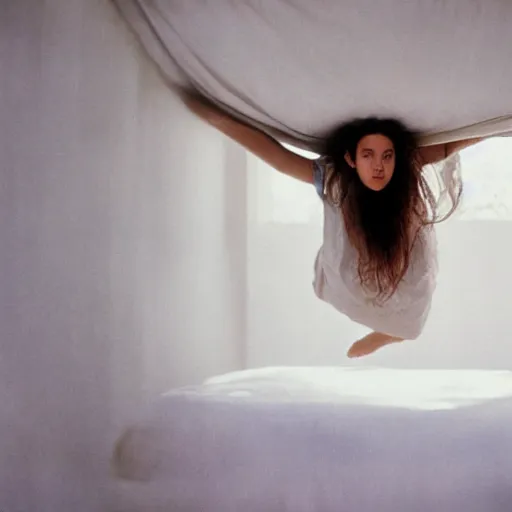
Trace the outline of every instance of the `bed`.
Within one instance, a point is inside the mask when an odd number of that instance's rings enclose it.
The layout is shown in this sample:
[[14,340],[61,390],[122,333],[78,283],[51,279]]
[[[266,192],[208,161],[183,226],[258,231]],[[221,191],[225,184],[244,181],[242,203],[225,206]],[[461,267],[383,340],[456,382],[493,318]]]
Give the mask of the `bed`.
[[286,512],[412,512],[509,512],[512,508],[512,372],[476,370],[412,370],[377,368],[298,367],[248,370],[211,378],[203,384],[170,391],[150,404],[141,417],[122,432],[115,446],[112,463],[115,479],[115,510],[131,511],[206,512]]

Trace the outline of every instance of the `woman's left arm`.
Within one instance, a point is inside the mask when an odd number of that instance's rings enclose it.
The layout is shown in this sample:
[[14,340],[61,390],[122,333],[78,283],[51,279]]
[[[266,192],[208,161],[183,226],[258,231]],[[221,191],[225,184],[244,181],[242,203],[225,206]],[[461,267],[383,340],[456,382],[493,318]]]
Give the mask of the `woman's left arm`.
[[465,148],[472,146],[484,140],[484,138],[473,138],[464,140],[430,146],[422,147],[418,148],[418,153],[423,165],[431,164],[439,162],[460,151]]

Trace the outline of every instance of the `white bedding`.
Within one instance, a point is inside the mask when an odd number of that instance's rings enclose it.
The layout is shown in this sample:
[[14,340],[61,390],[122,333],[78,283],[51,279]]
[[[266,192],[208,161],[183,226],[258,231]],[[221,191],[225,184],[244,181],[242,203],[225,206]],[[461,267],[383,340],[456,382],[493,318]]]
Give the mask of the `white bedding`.
[[351,117],[373,115],[398,117],[425,135],[424,144],[481,136],[512,133],[512,2],[508,0],[392,0],[381,2],[370,0],[162,0],[114,0],[145,49],[171,83],[192,85],[236,115],[281,139],[307,149],[317,150],[322,137],[335,125]]
[[448,512],[509,512],[512,508],[512,371],[396,370],[373,368],[270,368],[235,373],[210,379],[203,385],[175,390],[158,399],[136,424],[129,427],[120,438],[115,450],[113,464],[118,476],[116,483],[117,510],[130,511],[207,512]]

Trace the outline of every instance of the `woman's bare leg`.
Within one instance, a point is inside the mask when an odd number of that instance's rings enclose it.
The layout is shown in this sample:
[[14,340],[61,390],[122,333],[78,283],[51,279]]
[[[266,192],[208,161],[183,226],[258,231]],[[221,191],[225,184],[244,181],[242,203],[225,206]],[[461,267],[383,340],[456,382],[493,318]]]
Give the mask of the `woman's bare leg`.
[[372,332],[354,343],[347,352],[347,356],[350,358],[355,358],[368,355],[389,344],[404,341],[404,339],[378,332]]

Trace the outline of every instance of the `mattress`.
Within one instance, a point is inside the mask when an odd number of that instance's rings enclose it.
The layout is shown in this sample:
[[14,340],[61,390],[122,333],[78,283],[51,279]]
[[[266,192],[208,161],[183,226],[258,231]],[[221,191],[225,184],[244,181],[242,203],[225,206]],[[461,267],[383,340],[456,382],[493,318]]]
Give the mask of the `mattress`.
[[238,372],[212,378],[203,384],[174,390],[160,397],[144,411],[139,419],[122,432],[115,447],[112,462],[115,475],[115,510],[132,511],[207,512],[314,512],[432,512],[509,512],[512,505],[512,371],[442,370],[404,370],[380,368],[300,368],[267,368]]
[[372,0],[277,0],[265,2],[253,0],[114,0],[128,25],[171,86],[193,87],[242,120],[260,128],[278,139],[317,152],[325,135],[336,125],[353,117],[377,115],[398,118],[423,135],[422,145],[474,137],[512,134],[512,2],[505,0],[394,0],[379,3]]

